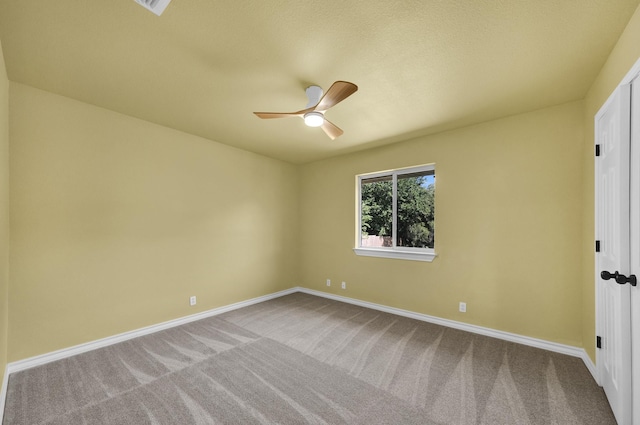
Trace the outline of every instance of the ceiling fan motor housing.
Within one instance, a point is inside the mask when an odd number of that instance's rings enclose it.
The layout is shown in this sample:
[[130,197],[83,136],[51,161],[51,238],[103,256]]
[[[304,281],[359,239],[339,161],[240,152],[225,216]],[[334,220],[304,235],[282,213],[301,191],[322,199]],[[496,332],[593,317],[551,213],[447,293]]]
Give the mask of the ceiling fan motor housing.
[[305,91],[308,98],[308,105],[304,108],[309,108],[314,106],[318,104],[323,95],[323,91],[321,87],[314,85],[310,85],[312,86],[307,87]]

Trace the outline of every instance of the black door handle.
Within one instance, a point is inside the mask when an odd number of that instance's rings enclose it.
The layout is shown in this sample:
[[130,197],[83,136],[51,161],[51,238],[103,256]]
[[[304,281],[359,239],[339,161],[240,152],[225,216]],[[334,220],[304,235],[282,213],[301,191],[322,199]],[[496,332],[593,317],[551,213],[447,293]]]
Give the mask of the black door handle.
[[634,288],[637,284],[637,280],[636,276],[632,274],[628,277],[615,271],[613,274],[607,271],[601,271],[601,278],[604,280],[608,280],[613,278],[618,284],[623,284],[630,283]]

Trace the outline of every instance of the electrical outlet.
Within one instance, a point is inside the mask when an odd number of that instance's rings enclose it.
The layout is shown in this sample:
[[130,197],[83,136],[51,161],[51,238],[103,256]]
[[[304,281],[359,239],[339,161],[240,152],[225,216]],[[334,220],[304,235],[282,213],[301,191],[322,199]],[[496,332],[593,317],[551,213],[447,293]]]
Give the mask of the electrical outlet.
[[190,306],[192,306],[196,305],[196,296],[191,296],[189,300]]
[[342,284],[342,289],[346,289],[346,282],[343,281]]
[[331,286],[331,281],[332,280],[328,279],[326,281],[326,286]]
[[465,311],[466,313],[466,303],[464,302],[460,302],[459,305],[459,311],[464,313]]

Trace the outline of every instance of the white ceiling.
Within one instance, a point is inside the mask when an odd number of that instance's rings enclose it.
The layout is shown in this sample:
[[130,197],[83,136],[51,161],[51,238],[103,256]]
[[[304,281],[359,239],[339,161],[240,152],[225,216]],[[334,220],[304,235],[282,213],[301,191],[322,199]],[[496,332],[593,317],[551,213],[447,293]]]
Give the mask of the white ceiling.
[[[9,79],[216,141],[294,163],[302,163],[583,98],[638,4],[640,0],[333,0],[316,1],[294,0],[173,0],[160,18],[131,0],[88,1],[82,0],[27,1],[21,0],[0,0],[0,33]],[[359,91],[327,112],[326,117],[346,132],[333,142],[320,129],[307,128],[299,118],[259,120],[252,111],[297,111],[306,105],[305,87],[314,83],[326,89],[336,80],[347,80],[359,85]]]

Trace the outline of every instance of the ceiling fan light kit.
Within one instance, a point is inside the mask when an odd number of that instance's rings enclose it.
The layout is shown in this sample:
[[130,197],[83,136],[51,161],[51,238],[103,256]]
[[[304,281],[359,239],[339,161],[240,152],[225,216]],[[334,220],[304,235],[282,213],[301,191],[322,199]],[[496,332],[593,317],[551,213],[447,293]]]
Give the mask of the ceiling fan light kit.
[[324,95],[322,89],[318,86],[313,85],[308,87],[305,91],[308,98],[308,103],[305,109],[294,112],[254,112],[255,115],[262,119],[282,118],[296,116],[303,118],[306,125],[312,127],[321,127],[324,132],[333,140],[343,134],[342,130],[329,121],[324,116],[324,112],[331,108],[357,91],[358,87],[352,83],[344,81],[335,81]]
[[307,126],[312,127],[321,127],[324,122],[324,116],[322,113],[313,111],[309,112],[304,115],[304,121]]

